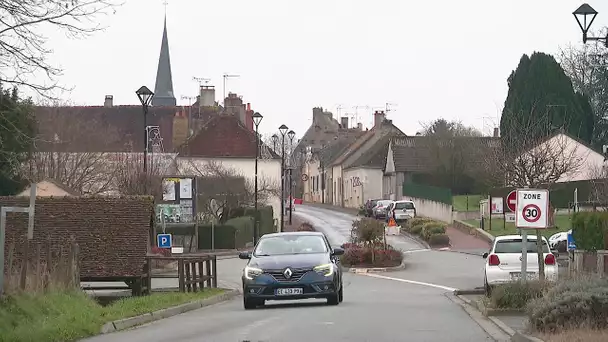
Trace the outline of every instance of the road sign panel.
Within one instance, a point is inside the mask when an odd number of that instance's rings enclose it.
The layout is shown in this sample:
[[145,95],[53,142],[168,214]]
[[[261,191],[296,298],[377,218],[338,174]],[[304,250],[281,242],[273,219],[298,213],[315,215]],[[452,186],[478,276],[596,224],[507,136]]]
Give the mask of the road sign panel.
[[530,205],[526,205],[523,209],[524,215],[524,219],[528,222],[535,222],[539,220],[540,218],[541,209],[536,205],[534,204],[528,204]]
[[576,248],[576,246],[572,233],[568,233],[567,236],[567,249],[570,250],[575,250]]
[[518,189],[516,195],[516,227],[527,229],[543,229],[548,227],[549,207],[549,192],[545,189]]
[[172,235],[170,234],[158,234],[157,237],[157,246],[160,248],[166,248],[170,249],[172,246]]
[[507,204],[508,209],[512,212],[515,212],[516,210],[516,206],[517,192],[515,189],[508,194],[506,198]]

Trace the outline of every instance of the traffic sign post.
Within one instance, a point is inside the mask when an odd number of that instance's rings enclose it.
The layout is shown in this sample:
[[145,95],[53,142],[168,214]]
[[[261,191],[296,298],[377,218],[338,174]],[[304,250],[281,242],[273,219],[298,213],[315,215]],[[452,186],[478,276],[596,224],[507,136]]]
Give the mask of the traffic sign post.
[[[542,246],[543,241],[539,229],[547,229],[549,221],[549,191],[545,189],[518,189],[515,196],[516,200],[515,212],[516,216],[516,227],[520,229],[522,238],[521,279],[527,281],[527,265],[528,241],[527,237],[529,229],[537,229],[537,246],[539,269],[539,277],[544,267],[543,252],[541,247],[539,250],[538,246]],[[512,196],[511,192],[508,197]]]
[[542,189],[527,189],[523,190],[517,190],[516,204],[516,224],[517,228],[526,229],[545,229],[548,227],[549,207],[549,194],[548,190]]
[[165,248],[170,249],[172,246],[172,235],[170,234],[158,234],[157,237],[157,246],[160,248]]
[[512,212],[515,212],[516,210],[517,191],[515,190],[513,190],[507,195],[506,200],[507,205],[508,209]]

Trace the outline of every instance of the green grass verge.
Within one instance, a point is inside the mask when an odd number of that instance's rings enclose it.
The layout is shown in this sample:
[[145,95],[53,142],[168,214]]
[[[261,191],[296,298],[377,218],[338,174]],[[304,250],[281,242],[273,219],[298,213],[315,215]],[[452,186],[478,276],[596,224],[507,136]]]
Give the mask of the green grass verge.
[[100,305],[93,299],[83,292],[53,292],[45,294],[21,294],[0,299],[0,342],[47,342],[74,341],[82,338],[99,334],[102,325],[113,320],[131,317],[190,302],[214,296],[224,292],[220,289],[210,289],[203,292],[191,293],[163,293],[153,294],[149,296],[124,298],[104,307]]
[[[491,230],[490,227],[490,221],[486,218],[484,221],[484,230],[494,236],[518,234],[517,230],[514,223],[505,223],[502,218],[493,218],[491,222]],[[555,215],[555,227],[547,229],[542,231],[542,235],[548,238],[553,234],[571,229],[571,215]],[[479,228],[480,226],[480,220],[466,220],[465,222]]]
[[479,211],[479,202],[482,200],[487,198],[487,196],[481,195],[457,195],[452,197],[452,203],[454,211]]

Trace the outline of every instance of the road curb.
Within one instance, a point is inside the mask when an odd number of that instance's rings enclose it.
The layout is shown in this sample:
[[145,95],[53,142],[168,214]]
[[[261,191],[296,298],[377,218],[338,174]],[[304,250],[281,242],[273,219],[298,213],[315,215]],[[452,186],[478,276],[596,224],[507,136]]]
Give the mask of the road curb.
[[454,295],[481,295],[485,294],[485,293],[484,289],[458,289],[453,292]]
[[240,294],[238,290],[227,290],[227,291],[219,295],[208,298],[187,303],[141,315],[109,322],[103,325],[100,332],[101,334],[105,334],[123,330],[180,314],[215,304],[232,299]]
[[443,294],[450,300],[461,307],[473,321],[475,321],[493,340],[498,341],[506,341],[511,339],[511,336],[492,320],[488,317],[484,316],[478,309],[471,305],[471,301],[466,298],[454,294],[450,292]]
[[[458,291],[463,291],[461,290],[456,290],[453,295],[471,308],[475,310],[485,318],[490,321],[504,333],[510,336],[510,341],[525,342],[544,342],[543,340],[526,334],[520,331],[515,330],[511,328],[496,316],[505,315],[520,314],[525,311],[515,309],[507,310],[499,309],[501,310],[487,308],[480,303],[471,300],[456,293]],[[477,320],[471,316],[475,320]]]
[[406,264],[405,263],[405,257],[404,259],[400,265],[392,267],[383,267],[365,268],[353,267],[349,268],[343,266],[343,272],[358,273],[375,273],[390,272],[397,271],[405,269]]
[[413,234],[411,234],[402,229],[400,232],[403,236],[410,239],[415,241],[417,243],[422,247],[426,249],[431,249],[430,245],[425,241],[421,238]]

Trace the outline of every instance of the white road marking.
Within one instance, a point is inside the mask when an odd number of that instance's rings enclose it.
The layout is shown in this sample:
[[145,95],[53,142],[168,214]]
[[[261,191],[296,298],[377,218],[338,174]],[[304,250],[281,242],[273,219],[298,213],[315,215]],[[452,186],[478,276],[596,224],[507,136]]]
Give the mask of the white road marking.
[[407,283],[424,286],[437,288],[449,291],[454,291],[457,289],[449,287],[435,284],[416,281],[398,278],[384,276],[376,274],[369,273],[361,274],[362,275],[381,279],[397,281]]
[[430,249],[418,249],[416,250],[408,250],[401,252],[405,254],[420,252],[427,252],[432,250]]

